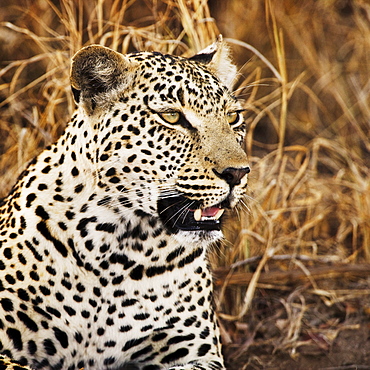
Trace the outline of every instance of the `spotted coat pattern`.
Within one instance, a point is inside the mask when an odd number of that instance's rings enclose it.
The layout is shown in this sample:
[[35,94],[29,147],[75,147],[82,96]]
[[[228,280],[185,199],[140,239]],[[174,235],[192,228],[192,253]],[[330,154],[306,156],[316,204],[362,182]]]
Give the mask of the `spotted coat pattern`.
[[240,147],[245,130],[240,105],[229,89],[236,72],[230,61],[224,43],[220,40],[190,59],[155,53],[145,52],[123,55],[97,45],[82,49],[72,60],[71,82],[77,108],[63,135],[29,164],[9,195],[2,201],[0,211],[0,336],[0,369],[56,369],[217,370],[224,369],[217,323],[212,306],[212,281],[206,254],[208,246],[222,237],[220,227],[223,209],[234,207],[245,191],[249,169],[246,156]]

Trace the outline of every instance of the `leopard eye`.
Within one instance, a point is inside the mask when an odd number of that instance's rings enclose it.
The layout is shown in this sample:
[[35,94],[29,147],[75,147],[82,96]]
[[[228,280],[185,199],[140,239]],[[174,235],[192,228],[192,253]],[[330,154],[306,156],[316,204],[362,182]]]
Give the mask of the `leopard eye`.
[[238,112],[230,112],[228,113],[227,114],[227,120],[229,124],[234,124],[238,122],[240,118],[240,113]]
[[173,112],[169,112],[159,113],[159,114],[162,118],[163,119],[167,122],[171,124],[173,124],[177,123],[180,119],[180,114],[179,112],[171,111]]

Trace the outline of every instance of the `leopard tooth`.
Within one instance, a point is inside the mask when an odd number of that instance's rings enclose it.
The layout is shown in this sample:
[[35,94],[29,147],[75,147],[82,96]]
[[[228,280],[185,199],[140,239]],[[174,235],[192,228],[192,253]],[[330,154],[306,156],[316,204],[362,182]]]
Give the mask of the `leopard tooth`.
[[220,218],[224,212],[225,210],[224,209],[220,209],[216,214],[214,217],[216,220]]
[[196,221],[200,221],[202,216],[202,212],[201,209],[198,209],[194,211],[194,218]]

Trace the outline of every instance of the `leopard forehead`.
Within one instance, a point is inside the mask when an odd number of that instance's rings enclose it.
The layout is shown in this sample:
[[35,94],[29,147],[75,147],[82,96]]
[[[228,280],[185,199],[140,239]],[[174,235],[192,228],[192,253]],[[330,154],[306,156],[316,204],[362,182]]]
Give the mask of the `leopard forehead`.
[[174,108],[186,107],[190,108],[200,115],[218,114],[222,110],[240,107],[239,103],[226,87],[221,83],[219,79],[204,66],[198,62],[179,57],[157,53],[138,53],[129,55],[129,58],[141,64],[134,81],[138,85],[138,90],[145,94],[145,102],[151,106],[158,109],[165,108],[169,105],[173,104]]

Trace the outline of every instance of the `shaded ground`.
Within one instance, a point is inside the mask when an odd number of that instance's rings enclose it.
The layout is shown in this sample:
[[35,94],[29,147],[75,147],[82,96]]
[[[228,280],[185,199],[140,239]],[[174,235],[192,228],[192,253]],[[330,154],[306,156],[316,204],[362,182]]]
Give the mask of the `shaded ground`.
[[[246,369],[347,369],[370,369],[370,348],[369,327],[367,322],[362,328],[360,323],[360,327],[355,330],[345,330],[341,331],[330,347],[326,350],[320,348],[320,344],[302,347],[293,358],[288,354],[282,351],[272,354],[273,350],[272,346],[260,344],[253,345],[241,356],[235,360],[229,357],[228,368],[237,370]],[[229,353],[231,357],[235,352],[230,348]]]
[[[277,272],[283,275],[284,271],[270,271],[260,277],[265,287],[258,288],[252,302],[252,307],[244,317],[237,320],[221,319],[224,331],[223,335],[225,356],[228,370],[279,369],[370,369],[370,279],[367,271],[368,265],[357,265],[358,269],[356,275],[343,273],[334,278],[330,278],[330,271],[335,271],[335,266],[327,267],[327,279],[322,275],[314,281],[315,268],[311,276],[306,276],[311,282],[301,285],[301,277],[297,274],[296,284],[292,283],[274,287],[279,282],[275,280],[267,283],[268,276],[275,278]],[[235,283],[227,289],[225,294],[232,296],[234,290],[241,289]],[[359,269],[364,276],[359,277]],[[342,264],[337,270],[344,269]]]

